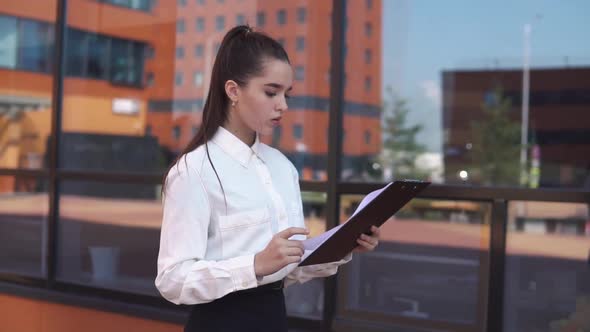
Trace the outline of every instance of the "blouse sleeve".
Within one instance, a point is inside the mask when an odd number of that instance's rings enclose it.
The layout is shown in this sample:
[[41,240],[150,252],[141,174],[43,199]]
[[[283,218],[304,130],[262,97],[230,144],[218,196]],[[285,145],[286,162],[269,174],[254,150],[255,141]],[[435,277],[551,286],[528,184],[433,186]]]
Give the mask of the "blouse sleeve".
[[[285,280],[285,286],[287,286],[296,283],[304,283],[314,278],[330,276],[336,274],[339,266],[348,262],[352,259],[352,253],[350,253],[340,261],[322,264],[305,266],[296,268],[289,274],[287,276]],[[299,209],[302,213],[302,204],[301,193],[299,183],[299,178],[298,173],[294,166],[292,168],[294,185],[297,191],[297,201],[299,205]]]

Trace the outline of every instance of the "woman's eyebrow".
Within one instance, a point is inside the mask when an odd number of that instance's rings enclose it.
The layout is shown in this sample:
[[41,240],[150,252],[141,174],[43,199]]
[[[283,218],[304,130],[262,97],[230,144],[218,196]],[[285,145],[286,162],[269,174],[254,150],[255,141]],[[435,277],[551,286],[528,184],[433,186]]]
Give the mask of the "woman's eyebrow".
[[[279,89],[283,89],[283,85],[276,83],[268,83],[264,85],[267,86]],[[291,91],[292,90],[292,86],[288,88],[287,91]]]

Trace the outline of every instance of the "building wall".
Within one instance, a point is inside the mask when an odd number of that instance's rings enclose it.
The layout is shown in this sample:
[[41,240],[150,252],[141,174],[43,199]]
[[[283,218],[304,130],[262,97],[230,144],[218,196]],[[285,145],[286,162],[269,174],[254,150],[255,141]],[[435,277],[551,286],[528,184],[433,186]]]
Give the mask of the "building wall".
[[[534,68],[530,70],[529,115],[529,144],[538,144],[540,153],[540,176],[541,186],[569,186],[576,187],[584,185],[583,172],[590,164],[590,140],[586,130],[590,125],[590,116],[587,111],[590,104],[590,82],[587,78],[590,74],[590,67],[573,67],[571,68]],[[510,120],[519,126],[522,121],[522,70],[504,70],[469,71],[465,70],[448,71],[443,73],[443,125],[447,135],[444,145],[446,153],[445,158],[446,182],[455,182],[457,169],[470,163],[469,151],[464,147],[474,139],[471,129],[472,122],[483,120],[482,106],[495,88],[500,87],[504,96],[512,103],[508,115]],[[531,161],[531,156],[529,147],[527,160]],[[449,150],[454,150],[453,155],[448,154]]]
[[0,330],[5,331],[36,332],[55,332],[92,331],[101,332],[105,331],[120,332],[134,331],[151,332],[182,332],[182,326],[174,324],[151,320],[132,317],[120,314],[81,308],[65,305],[1,294],[0,295],[0,309],[3,318],[0,324]]

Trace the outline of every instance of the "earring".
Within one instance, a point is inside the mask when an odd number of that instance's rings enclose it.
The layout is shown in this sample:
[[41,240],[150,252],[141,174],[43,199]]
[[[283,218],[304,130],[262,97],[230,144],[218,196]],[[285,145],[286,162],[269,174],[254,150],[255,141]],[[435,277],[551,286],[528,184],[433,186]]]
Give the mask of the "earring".
[[237,102],[233,101],[232,102],[231,106],[234,107],[235,107],[236,103]]

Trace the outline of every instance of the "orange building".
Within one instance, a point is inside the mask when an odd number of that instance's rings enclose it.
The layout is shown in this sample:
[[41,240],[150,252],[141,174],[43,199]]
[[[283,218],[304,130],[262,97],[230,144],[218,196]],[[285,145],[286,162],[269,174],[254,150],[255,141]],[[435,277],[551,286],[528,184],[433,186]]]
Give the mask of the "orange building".
[[[168,97],[151,100],[148,107],[147,134],[154,135],[169,152],[169,156],[175,155],[188,143],[200,125],[201,113],[208,87],[209,77],[217,49],[226,31],[235,25],[247,23],[269,34],[283,44],[289,55],[294,71],[294,84],[292,98],[282,124],[272,137],[262,138],[265,142],[281,149],[296,165],[306,180],[326,180],[328,122],[331,38],[331,1],[308,1],[304,0],[285,2],[267,0],[229,1],[179,1],[177,9],[174,83],[156,80],[155,86],[173,86],[173,94]],[[345,56],[346,69],[344,117],[344,166],[366,162],[381,150],[380,116],[381,92],[381,1],[373,1],[369,9],[364,1],[349,1],[347,25],[348,29]]]
[[[148,100],[171,95],[176,7],[160,3],[152,7],[153,1],[135,1],[123,6],[114,1],[70,0],[68,4],[65,60],[66,66],[63,93],[62,128],[63,136],[62,143],[66,149],[81,149],[81,153],[61,160],[62,166],[83,169],[91,169],[75,160],[96,152],[82,146],[87,143],[108,145],[132,137],[144,137]],[[34,169],[46,167],[48,139],[51,128],[51,101],[53,82],[54,39],[57,1],[40,1],[33,6],[21,1],[4,0],[0,9],[0,23],[4,37],[0,55],[0,168],[25,168]],[[147,72],[158,72],[159,86],[150,86],[151,77],[145,77]],[[96,137],[100,137],[102,142],[97,142]]]
[[[179,1],[174,3],[149,1],[69,0],[68,5],[62,123],[60,166],[73,169],[158,172],[165,168],[174,156],[192,137],[200,124],[202,107],[216,50],[225,32],[235,24],[248,23],[266,32],[284,44],[292,63],[295,74],[294,93],[282,125],[266,142],[280,148],[296,165],[306,179],[326,180],[331,38],[331,2],[297,0],[285,3],[266,0],[234,1]],[[42,168],[47,159],[46,153],[51,126],[51,97],[53,84],[54,32],[57,1],[44,1],[33,8],[15,0],[5,0],[0,11],[0,23],[8,35],[0,57],[0,168]],[[370,8],[362,1],[350,1],[348,11],[347,28],[344,118],[343,168],[366,162],[381,150],[380,116],[381,88],[381,1],[373,1]],[[117,156],[111,150],[114,145],[124,146]]]

